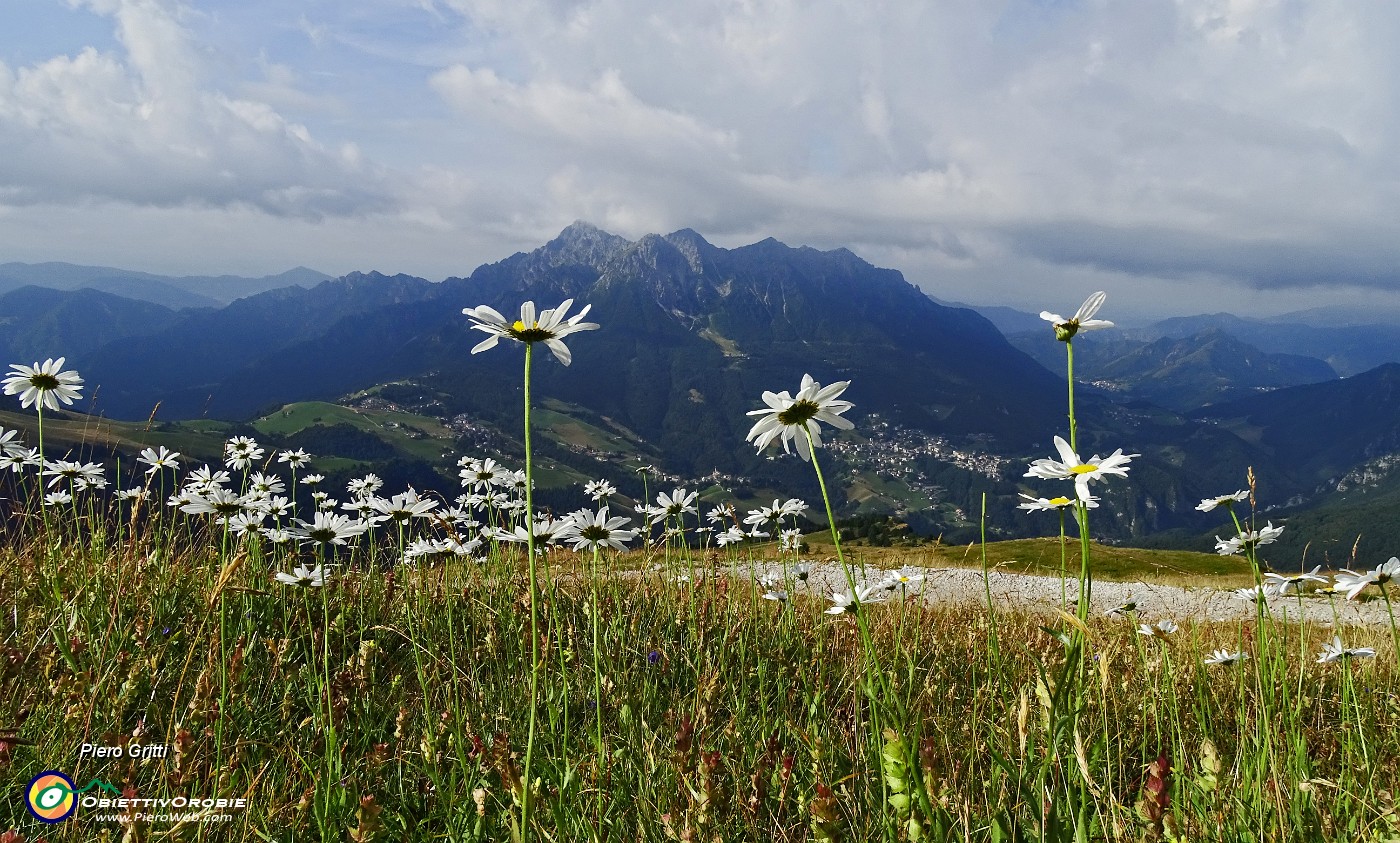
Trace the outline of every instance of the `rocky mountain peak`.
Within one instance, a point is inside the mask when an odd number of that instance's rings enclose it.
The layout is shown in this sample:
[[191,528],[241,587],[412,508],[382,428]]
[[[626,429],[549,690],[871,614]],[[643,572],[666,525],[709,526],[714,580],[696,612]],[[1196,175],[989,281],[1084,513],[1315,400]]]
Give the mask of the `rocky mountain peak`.
[[604,231],[582,220],[572,223],[535,253],[546,259],[547,263],[552,266],[572,264],[586,265],[599,270],[619,252],[633,244],[624,238]]

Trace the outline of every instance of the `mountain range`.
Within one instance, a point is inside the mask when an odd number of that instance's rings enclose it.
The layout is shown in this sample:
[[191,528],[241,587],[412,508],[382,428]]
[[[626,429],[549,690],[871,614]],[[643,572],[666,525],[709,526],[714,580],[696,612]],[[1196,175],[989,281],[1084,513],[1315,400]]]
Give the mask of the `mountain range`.
[[[544,454],[559,485],[603,475],[640,497],[638,466],[651,464],[657,481],[729,488],[741,499],[777,494],[817,497],[814,480],[800,461],[756,453],[743,440],[763,390],[795,390],[806,372],[824,383],[848,379],[856,430],[831,441],[833,486],[844,512],[893,510],[920,529],[960,541],[975,534],[984,497],[992,535],[1045,535],[1056,523],[1017,512],[1018,492],[1047,496],[1060,489],[1022,479],[1026,460],[1051,454],[1050,439],[1064,431],[1063,345],[1032,315],[1009,338],[974,309],[941,305],[892,270],[877,268],[845,249],[793,248],[771,239],[734,249],[719,248],[690,229],[628,240],[577,222],[545,245],[440,282],[371,273],[328,279],[294,270],[295,283],[244,295],[227,304],[179,306],[92,288],[53,290],[31,283],[0,294],[0,347],[24,362],[65,353],[87,381],[86,412],[173,425],[204,418],[268,425],[302,401],[336,402],[357,412],[400,412],[456,433],[458,453],[483,449],[509,459],[519,454],[522,354],[512,343],[475,356],[469,351],[481,338],[460,311],[484,303],[510,315],[527,299],[546,307],[572,297],[601,328],[570,338],[574,364],[567,368],[541,353],[534,369]],[[1214,317],[1163,322],[1144,332],[1086,334],[1075,342],[1082,451],[1139,453],[1127,482],[1107,485],[1094,529],[1109,539],[1140,542],[1156,536],[1199,547],[1219,518],[1195,512],[1196,501],[1240,487],[1250,466],[1260,479],[1261,505],[1279,506],[1278,518],[1324,510],[1360,488],[1388,489],[1390,455],[1400,453],[1392,403],[1400,365],[1355,372],[1354,367],[1395,355],[1382,325],[1325,348],[1323,337],[1344,329],[1316,324],[1310,341],[1287,348],[1273,325]],[[349,411],[306,415],[304,437],[348,472],[374,464],[409,438],[387,438]],[[434,445],[412,455],[425,466],[447,449]]]

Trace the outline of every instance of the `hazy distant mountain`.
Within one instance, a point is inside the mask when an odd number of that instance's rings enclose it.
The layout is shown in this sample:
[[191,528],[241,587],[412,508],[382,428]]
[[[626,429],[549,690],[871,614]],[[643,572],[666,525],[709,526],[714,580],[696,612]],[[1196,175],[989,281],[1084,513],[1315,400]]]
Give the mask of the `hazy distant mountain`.
[[51,262],[36,264],[14,263],[0,264],[0,293],[30,285],[60,290],[93,289],[130,299],[152,302],[175,310],[191,308],[217,307],[247,296],[289,286],[310,287],[331,278],[323,273],[300,267],[275,275],[253,278],[237,276],[165,276],[128,270]]
[[1350,376],[1390,362],[1400,362],[1400,324],[1356,324],[1340,326],[1299,322],[1283,322],[1248,319],[1224,313],[1171,318],[1130,334],[1138,339],[1157,339],[1162,337],[1185,338],[1214,327],[1264,352],[1296,354],[1325,360],[1341,376]]
[[1308,485],[1327,486],[1367,461],[1400,453],[1400,364],[1388,364],[1349,378],[1303,386],[1244,398],[1200,409],[1191,415],[1237,432],[1286,463],[1293,474]]
[[[291,379],[287,373],[295,369],[295,361],[286,361],[286,349],[332,332],[343,320],[429,297],[439,286],[412,276],[356,273],[309,288],[284,287],[241,299],[221,309],[191,313],[157,333],[117,340],[94,351],[85,362],[75,354],[69,362],[81,363],[84,375],[103,388],[98,409],[115,418],[145,418],[160,401],[162,418],[219,417],[244,417],[262,405],[261,396],[290,388],[304,397],[320,393],[321,381]],[[262,360],[276,361],[265,382],[249,388],[246,395],[250,403],[236,403],[239,412],[230,412],[230,390],[220,385],[245,367]],[[351,358],[365,349],[366,336],[348,339],[345,353]],[[370,346],[376,354],[384,349]]]
[[[1182,412],[1276,388],[1333,380],[1338,376],[1331,366],[1319,359],[1292,354],[1266,353],[1245,343],[1220,328],[1209,328],[1186,338],[1165,337],[1148,341],[1133,338],[1120,331],[1089,332],[1075,339],[1076,380],[1086,382],[1117,397],[1150,401],[1164,407]],[[1011,341],[1048,367],[1063,370],[1065,363],[1063,346],[1045,344],[1043,330],[1011,336]]]
[[63,291],[27,285],[0,295],[0,353],[5,361],[31,363],[53,357],[81,358],[96,349],[122,338],[155,333],[178,321],[182,317],[171,309],[149,302],[132,300],[89,289]]
[[1009,336],[1016,334],[1050,330],[1049,323],[1041,319],[1038,314],[1021,311],[1012,307],[996,306],[972,305],[959,302],[944,302],[936,298],[934,299],[947,306],[971,309],[983,316],[989,321],[1003,334]]

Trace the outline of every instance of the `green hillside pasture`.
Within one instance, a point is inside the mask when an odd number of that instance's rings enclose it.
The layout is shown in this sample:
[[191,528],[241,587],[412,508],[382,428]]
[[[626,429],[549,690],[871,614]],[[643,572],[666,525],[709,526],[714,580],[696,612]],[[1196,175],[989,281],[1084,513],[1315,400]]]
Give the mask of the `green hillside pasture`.
[[[118,421],[71,412],[47,415],[44,422],[45,447],[50,456],[61,450],[71,450],[77,455],[85,447],[93,446],[136,454],[145,447],[163,446],[187,456],[190,460],[221,461],[224,442],[231,426],[222,422],[183,422],[148,425],[145,421],[138,422]],[[0,411],[0,427],[18,430],[26,446],[38,447],[38,420],[36,414]]]
[[253,426],[262,433],[289,435],[317,425],[330,426],[343,423],[376,436],[402,452],[435,464],[442,463],[443,454],[453,450],[456,435],[437,419],[398,411],[361,410],[324,402],[305,402],[286,405],[279,410],[253,422]]

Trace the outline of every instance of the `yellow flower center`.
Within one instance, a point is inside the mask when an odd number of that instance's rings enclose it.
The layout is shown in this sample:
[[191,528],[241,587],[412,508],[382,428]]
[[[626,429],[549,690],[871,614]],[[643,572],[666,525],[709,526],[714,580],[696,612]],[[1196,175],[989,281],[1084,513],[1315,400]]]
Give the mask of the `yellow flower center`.
[[524,322],[520,320],[516,320],[512,326],[512,330],[516,332],[523,332],[527,327]]
[[1048,500],[1049,503],[1057,507],[1062,507],[1070,505],[1073,502],[1069,498],[1062,496]]
[[778,421],[785,426],[793,426],[802,425],[817,415],[821,408],[817,403],[804,399],[797,401],[777,414]]
[[1074,466],[1069,469],[1072,474],[1087,474],[1097,470],[1100,467],[1096,464],[1083,464],[1081,465]]

